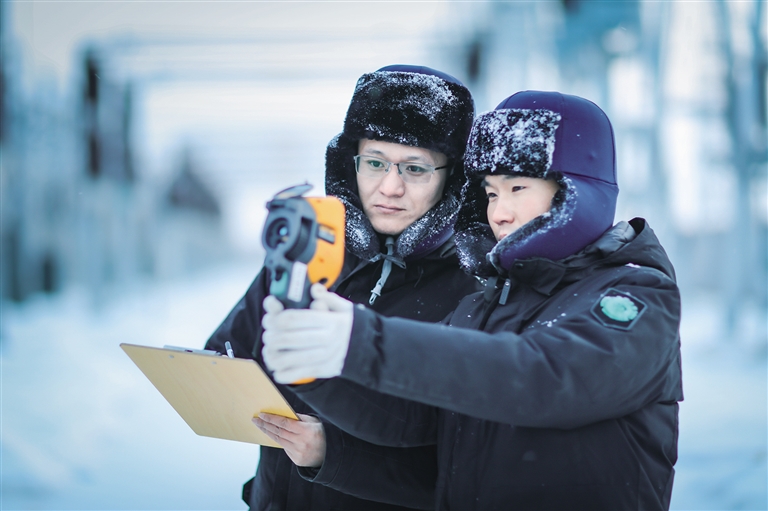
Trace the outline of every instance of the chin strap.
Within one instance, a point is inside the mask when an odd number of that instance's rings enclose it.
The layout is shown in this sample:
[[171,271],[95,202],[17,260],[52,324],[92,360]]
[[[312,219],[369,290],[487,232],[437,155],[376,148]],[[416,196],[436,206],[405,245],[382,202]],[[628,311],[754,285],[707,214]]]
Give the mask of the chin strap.
[[370,261],[373,262],[383,258],[384,259],[381,276],[374,287],[371,291],[371,295],[369,301],[369,305],[373,305],[377,297],[381,295],[382,289],[386,282],[390,274],[393,262],[402,268],[405,268],[405,262],[400,258],[393,255],[394,247],[394,237],[388,236],[385,241],[385,245],[387,250],[387,254],[379,254]]

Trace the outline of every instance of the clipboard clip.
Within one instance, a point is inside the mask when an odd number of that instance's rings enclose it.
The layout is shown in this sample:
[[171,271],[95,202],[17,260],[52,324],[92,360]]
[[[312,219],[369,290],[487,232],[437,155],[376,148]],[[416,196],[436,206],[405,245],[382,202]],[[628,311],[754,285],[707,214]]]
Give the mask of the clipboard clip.
[[164,345],[163,349],[192,353],[214,356],[220,356],[223,355],[219,352],[214,350],[198,349],[190,348],[168,345]]

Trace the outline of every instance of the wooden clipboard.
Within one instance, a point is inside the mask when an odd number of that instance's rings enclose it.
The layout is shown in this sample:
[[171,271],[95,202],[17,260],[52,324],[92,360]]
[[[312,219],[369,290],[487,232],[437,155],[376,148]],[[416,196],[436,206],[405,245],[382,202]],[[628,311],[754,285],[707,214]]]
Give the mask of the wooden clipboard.
[[298,420],[296,414],[269,378],[254,360],[234,358],[171,349],[151,347],[123,343],[119,345],[197,435],[258,444],[273,447],[280,447],[253,424],[251,419],[260,412],[267,412]]

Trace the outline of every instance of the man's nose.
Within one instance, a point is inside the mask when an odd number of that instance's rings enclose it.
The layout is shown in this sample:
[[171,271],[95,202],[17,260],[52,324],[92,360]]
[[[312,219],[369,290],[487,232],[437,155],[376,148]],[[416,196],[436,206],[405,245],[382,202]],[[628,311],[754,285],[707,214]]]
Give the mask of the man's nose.
[[386,196],[393,196],[398,197],[403,195],[405,190],[405,184],[400,176],[396,166],[392,165],[389,170],[382,179],[379,185],[379,192]]

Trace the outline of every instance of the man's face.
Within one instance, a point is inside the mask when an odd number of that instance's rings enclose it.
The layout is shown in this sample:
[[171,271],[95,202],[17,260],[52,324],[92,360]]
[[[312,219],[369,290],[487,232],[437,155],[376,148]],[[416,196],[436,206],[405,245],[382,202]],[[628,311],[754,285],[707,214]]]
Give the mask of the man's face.
[[[389,171],[381,177],[373,177],[357,174],[358,189],[364,212],[377,232],[389,235],[398,235],[435,205],[441,199],[449,169],[437,169],[427,183],[405,183],[400,176],[396,167],[391,166]],[[410,162],[426,164],[438,167],[447,164],[447,158],[444,154],[421,148],[386,142],[364,139],[359,142],[358,154],[372,156],[394,163]]]
[[506,175],[489,175],[484,178],[483,185],[488,198],[487,217],[492,230],[497,240],[501,240],[535,218],[550,210],[552,200],[559,187],[555,181],[535,178]]

